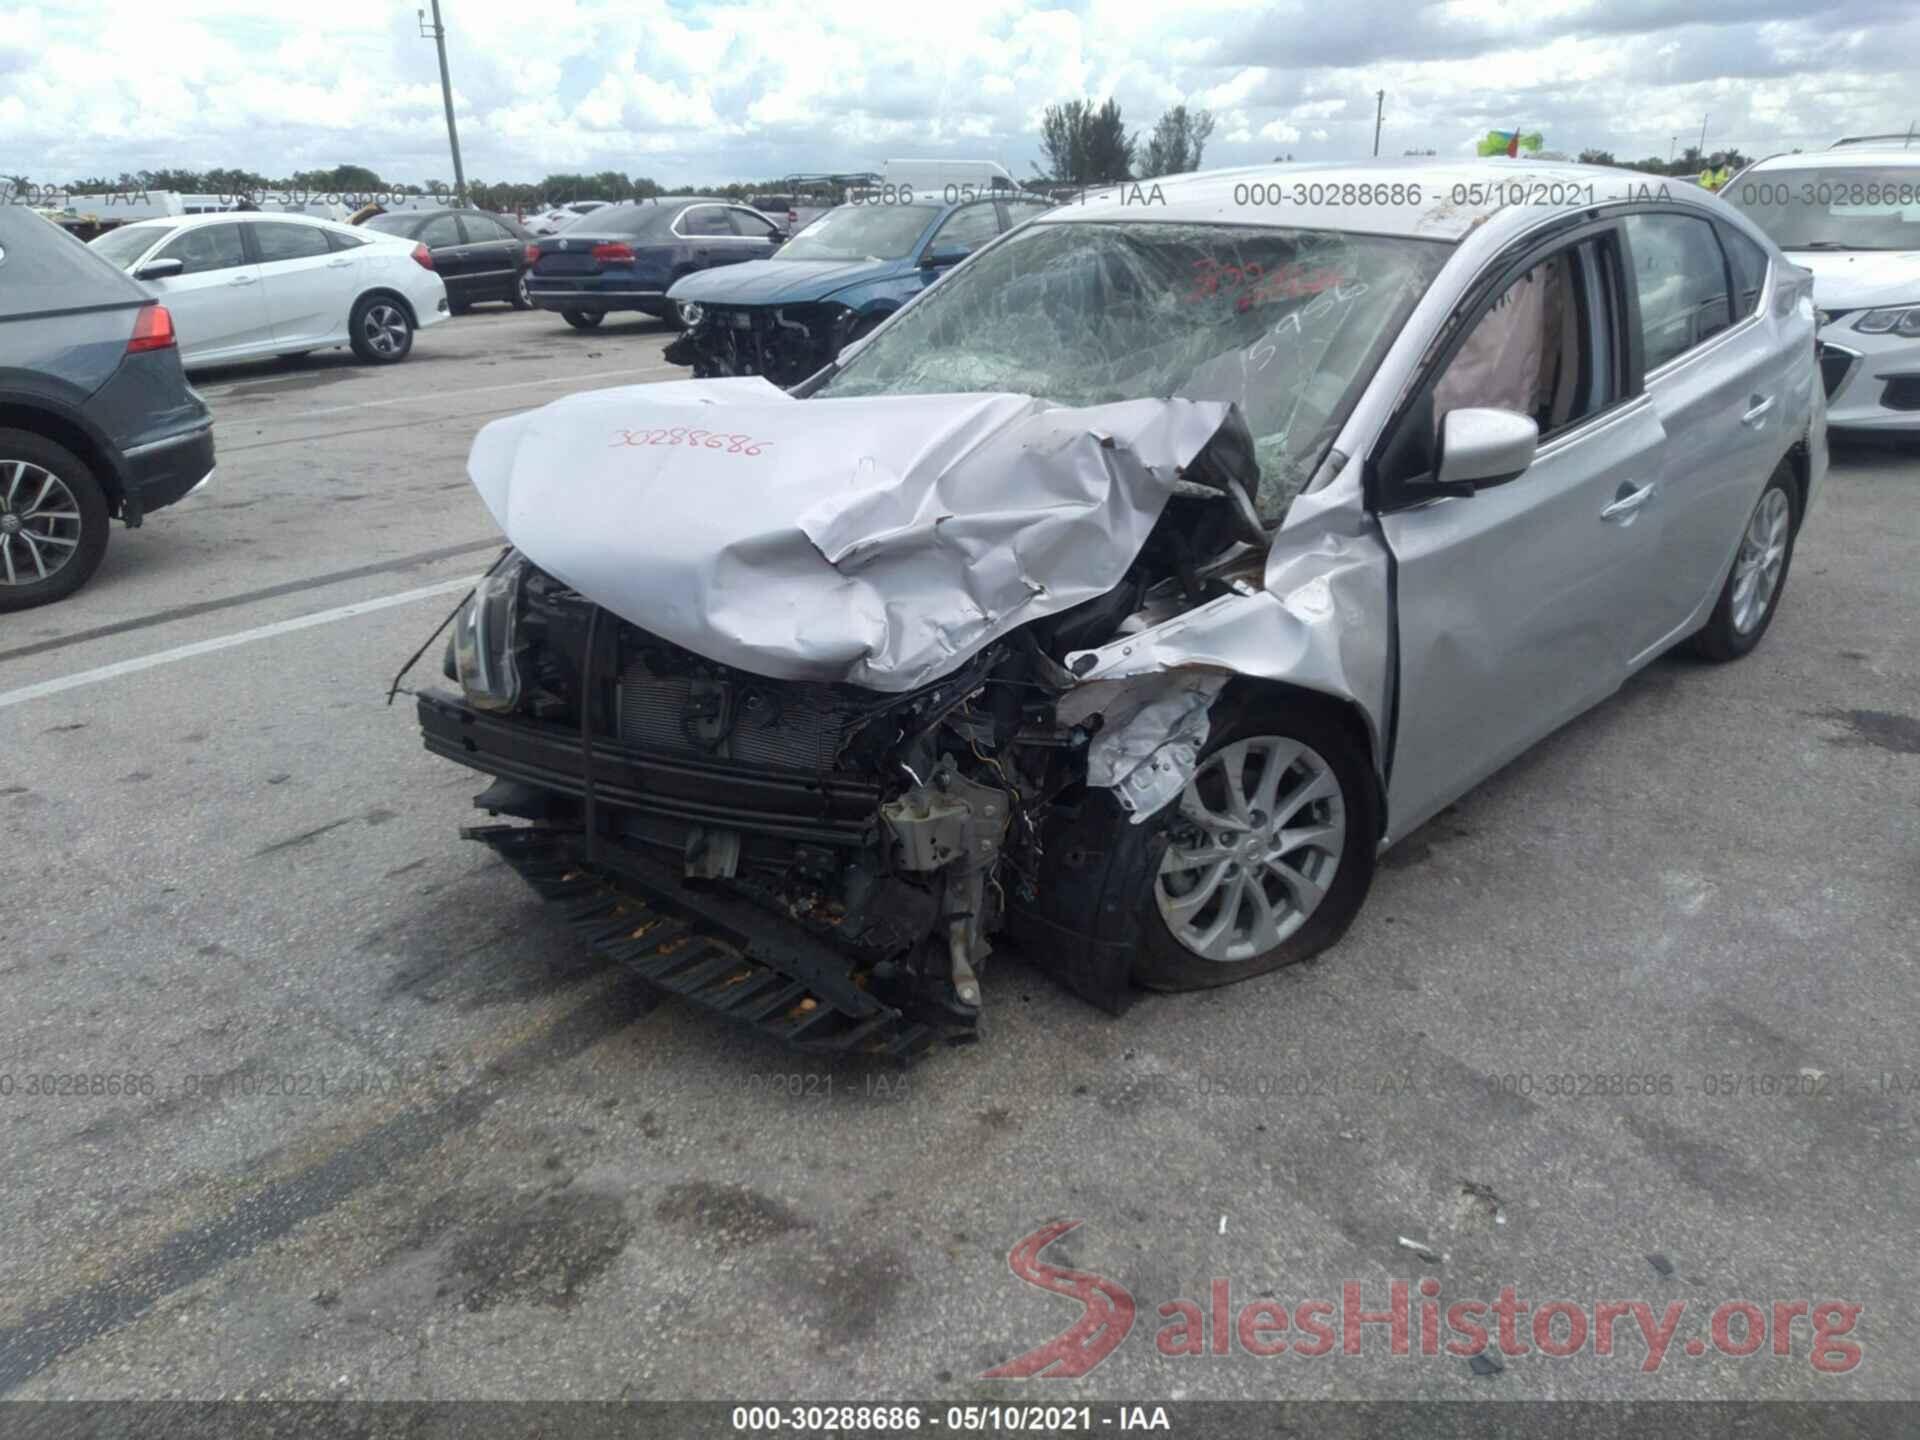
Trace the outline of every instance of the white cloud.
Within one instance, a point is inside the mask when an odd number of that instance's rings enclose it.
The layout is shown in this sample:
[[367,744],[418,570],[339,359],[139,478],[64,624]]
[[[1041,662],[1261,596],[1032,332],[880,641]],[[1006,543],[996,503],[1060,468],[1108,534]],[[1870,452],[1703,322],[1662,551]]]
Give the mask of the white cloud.
[[[1219,0],[1158,9],[1120,0],[1032,9],[1014,0],[905,12],[895,0],[540,0],[456,0],[445,17],[466,170],[489,179],[534,179],[556,170],[621,170],[669,182],[764,178],[797,169],[867,168],[892,153],[953,151],[1028,171],[1044,106],[1073,96],[1115,97],[1141,133],[1173,102],[1212,109],[1219,118],[1209,163],[1264,161],[1282,144],[1304,159],[1363,155],[1371,149],[1375,89],[1387,90],[1383,152],[1429,147],[1455,154],[1488,128],[1523,123],[1563,151],[1599,146],[1629,159],[1690,142],[1710,111],[1708,144],[1758,151],[1823,144],[1840,131],[1904,127],[1920,80],[1920,26],[1884,0],[1841,0],[1811,20],[1786,0],[1546,0],[1519,9],[1496,0],[1409,7],[1394,0],[1347,0],[1333,12],[1304,0],[1269,0],[1261,9]],[[165,167],[238,166],[275,176],[348,161],[415,182],[450,174],[433,44],[420,36],[411,3],[359,0],[280,8],[239,0],[70,0],[0,12],[0,128],[7,138],[5,165],[47,182]]]

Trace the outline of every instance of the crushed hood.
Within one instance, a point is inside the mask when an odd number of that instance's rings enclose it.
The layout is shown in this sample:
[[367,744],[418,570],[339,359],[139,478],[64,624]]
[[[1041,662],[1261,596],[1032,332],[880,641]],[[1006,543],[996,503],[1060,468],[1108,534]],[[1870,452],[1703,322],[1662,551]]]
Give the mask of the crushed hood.
[[1111,590],[1143,546],[1177,476],[1224,426],[1245,430],[1236,408],[1224,403],[1154,399],[1072,409],[1014,393],[795,400],[759,377],[618,388],[584,393],[484,426],[471,448],[470,477],[503,532],[535,564],[624,620],[706,657],[776,679],[847,682],[894,693],[932,682],[1008,631]]

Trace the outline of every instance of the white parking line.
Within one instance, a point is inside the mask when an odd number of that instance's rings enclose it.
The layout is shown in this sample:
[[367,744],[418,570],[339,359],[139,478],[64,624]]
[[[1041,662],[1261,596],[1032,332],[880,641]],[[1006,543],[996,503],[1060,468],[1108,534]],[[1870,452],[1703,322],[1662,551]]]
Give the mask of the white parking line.
[[32,685],[0,693],[0,709],[237,646],[470,588],[475,580],[468,576],[314,613],[199,642],[195,642]]
[[[267,412],[261,415],[244,414],[227,417],[224,423],[259,423],[263,420],[278,424],[351,412],[359,409],[411,404],[430,404],[445,401],[445,392],[429,392],[421,394],[366,401],[340,406],[306,410],[287,414]],[[567,376],[481,387],[462,387],[458,393],[462,396],[573,383],[615,377],[670,373],[691,374],[683,366],[651,366]]]

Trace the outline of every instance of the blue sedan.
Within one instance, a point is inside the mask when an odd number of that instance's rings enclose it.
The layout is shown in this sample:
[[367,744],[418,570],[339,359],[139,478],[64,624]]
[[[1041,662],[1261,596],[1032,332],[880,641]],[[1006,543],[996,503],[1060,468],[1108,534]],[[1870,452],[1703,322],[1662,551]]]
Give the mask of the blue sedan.
[[665,197],[598,209],[539,239],[526,280],[526,295],[535,307],[559,312],[574,328],[597,328],[611,312],[638,312],[679,325],[681,314],[667,292],[681,278],[712,267],[733,266],[768,256],[783,240],[779,227],[762,214],[743,205],[701,197]]
[[668,299],[678,305],[687,333],[666,348],[666,360],[691,367],[696,378],[758,374],[781,386],[794,384],[835,359],[843,346],[863,337],[980,246],[1050,206],[1044,198],[1015,192],[988,192],[976,197],[970,187],[957,198],[935,194],[902,199],[895,191],[877,191],[825,213],[767,259],[715,272],[691,274],[672,285]]

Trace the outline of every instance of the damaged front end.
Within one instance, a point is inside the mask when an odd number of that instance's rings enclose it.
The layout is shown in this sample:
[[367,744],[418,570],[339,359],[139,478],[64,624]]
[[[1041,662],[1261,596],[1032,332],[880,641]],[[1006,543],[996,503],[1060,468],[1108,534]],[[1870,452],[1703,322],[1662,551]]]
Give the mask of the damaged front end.
[[[1165,808],[1186,781],[1225,673],[1086,683],[1067,660],[1258,583],[1263,558],[1241,486],[1228,478],[1248,453],[1244,433],[1225,406],[1185,414],[1162,466],[1163,406],[1149,405],[1115,432],[1085,432],[1091,471],[1146,502],[1126,551],[1054,563],[1058,591],[1029,587],[987,548],[961,567],[974,598],[971,627],[890,625],[856,659],[809,603],[860,611],[841,570],[870,573],[888,558],[873,536],[914,530],[861,524],[862,541],[833,546],[836,520],[815,514],[817,592],[794,553],[783,623],[810,635],[815,661],[782,678],[699,653],[656,631],[727,606],[659,606],[653,629],[624,618],[514,550],[486,576],[457,616],[444,667],[463,693],[424,692],[417,710],[428,750],[496,777],[475,803],[492,814],[533,823],[471,829],[547,896],[567,900],[589,943],[663,987],[804,1049],[905,1053],[978,1033],[984,969],[998,937],[1028,935],[1041,962],[1085,996],[1115,1011],[1126,1004],[1128,947],[1100,913],[1114,909],[1101,877],[1112,850],[1147,843],[1127,822]],[[781,595],[780,553],[757,539],[762,605]],[[1081,507],[1108,530],[1124,496],[1082,492]],[[1037,441],[1028,407],[1006,429],[1015,451]],[[965,545],[966,524],[947,514],[940,542]],[[1062,496],[1039,489],[1028,503],[1060,513]],[[749,627],[734,626],[740,655],[754,658]],[[910,547],[917,575],[938,569],[932,557]],[[1049,470],[1071,473],[1056,449]]]
[[686,330],[666,347],[663,358],[670,364],[690,367],[694,379],[759,376],[782,388],[796,385],[835,359],[859,320],[851,308],[829,300],[776,306],[745,306],[686,302],[681,305]]

